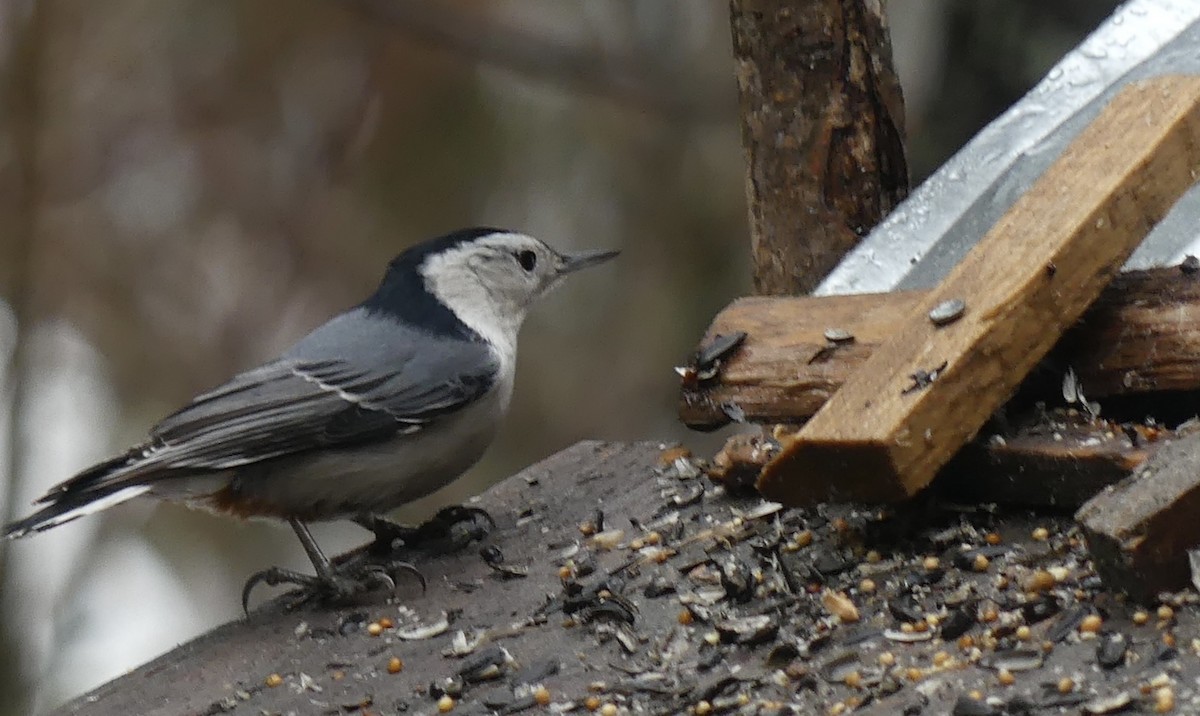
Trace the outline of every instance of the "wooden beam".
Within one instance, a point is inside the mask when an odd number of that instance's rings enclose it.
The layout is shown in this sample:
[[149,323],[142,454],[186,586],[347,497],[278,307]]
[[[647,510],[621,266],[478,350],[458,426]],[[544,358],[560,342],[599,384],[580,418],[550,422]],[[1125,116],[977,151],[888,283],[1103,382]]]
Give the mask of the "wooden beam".
[[904,108],[900,84],[894,71],[883,3],[860,0],[730,0],[731,25],[742,134],[747,163],[746,184],[756,294],[794,294],[809,292],[851,247],[907,195],[909,184],[903,141]]
[[[807,504],[832,498],[877,501],[902,500],[923,488],[1000,405],[1109,282],[1140,241],[1195,181],[1194,168],[1200,164],[1200,77],[1164,77],[1128,85],[946,278],[924,298],[881,346],[764,470],[758,486],[766,497],[790,504]],[[964,315],[949,324],[937,325],[928,316],[938,307],[959,299],[966,302]]]
[[[1060,409],[1022,418],[1020,425],[997,433],[986,432],[969,442],[940,473],[932,488],[943,499],[966,504],[991,504],[1054,509],[1077,509],[1103,489],[1127,477],[1179,434],[1172,431],[1145,425],[1121,425],[1087,416],[1073,409]],[[764,434],[739,433],[730,437],[705,470],[709,477],[737,494],[752,487],[766,464],[779,452],[779,444]]]
[[1151,440],[1140,437],[1147,429],[1142,425],[1134,441],[1118,426],[1099,421],[1093,423],[1083,419],[1064,423],[1060,420],[999,436],[981,436],[967,443],[941,472],[933,487],[945,498],[969,504],[991,503],[1017,506],[1058,509],[1076,509],[1103,489],[1124,479],[1140,466],[1164,444],[1163,437]]
[[[680,419],[692,429],[713,430],[730,422],[729,413],[735,412],[749,422],[803,424],[889,336],[893,328],[927,298],[925,291],[882,294],[820,297],[755,297],[738,299],[716,316],[701,344],[709,344],[715,336],[744,332],[748,335],[741,349],[724,360],[714,380],[690,382],[683,386],[679,408]],[[1162,390],[1183,391],[1200,390],[1200,274],[1174,267],[1120,273],[1050,354],[1055,365],[1074,368],[1090,399]],[[835,346],[823,334],[834,327],[854,336],[854,341]]]
[[1109,588],[1124,592],[1141,601],[1153,600],[1159,591],[1173,591],[1189,586],[1191,576],[1187,551],[1200,545],[1200,435],[1194,433],[1163,446],[1132,476],[1096,495],[1079,510],[1076,517],[1083,526],[1096,569]]

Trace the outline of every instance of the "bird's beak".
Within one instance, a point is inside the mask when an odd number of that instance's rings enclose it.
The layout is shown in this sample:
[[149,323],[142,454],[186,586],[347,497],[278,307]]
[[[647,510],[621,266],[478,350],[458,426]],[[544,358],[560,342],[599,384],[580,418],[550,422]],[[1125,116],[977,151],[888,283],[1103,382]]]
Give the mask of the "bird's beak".
[[587,251],[578,253],[561,256],[561,263],[559,271],[559,275],[570,273],[602,263],[616,257],[621,252],[617,251]]

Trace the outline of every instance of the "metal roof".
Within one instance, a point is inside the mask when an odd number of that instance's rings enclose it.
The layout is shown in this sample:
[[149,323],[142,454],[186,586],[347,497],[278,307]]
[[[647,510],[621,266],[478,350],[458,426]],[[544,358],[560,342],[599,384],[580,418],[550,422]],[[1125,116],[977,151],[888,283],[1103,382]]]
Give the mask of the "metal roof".
[[[1200,3],[1195,0],[1132,0],[1123,5],[1078,47],[1066,55],[1029,93],[990,124],[917,189],[849,254],[816,289],[815,295],[880,292],[892,290],[931,287],[937,283],[1037,179],[1118,90],[1131,81],[1167,74],[1200,74]],[[1129,269],[1178,263],[1186,254],[1200,252],[1200,187],[1192,187],[1126,263]]]

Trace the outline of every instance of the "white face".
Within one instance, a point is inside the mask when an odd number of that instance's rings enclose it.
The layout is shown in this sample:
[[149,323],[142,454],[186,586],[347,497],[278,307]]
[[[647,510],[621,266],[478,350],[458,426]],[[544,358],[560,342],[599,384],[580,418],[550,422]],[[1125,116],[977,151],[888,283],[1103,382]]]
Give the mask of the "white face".
[[516,335],[530,306],[540,297],[559,285],[568,273],[598,263],[614,256],[615,252],[563,256],[539,240],[519,233],[494,233],[428,257],[420,268],[428,290],[476,332],[504,350],[515,351]]
[[496,234],[476,240],[463,248],[462,260],[476,279],[498,303],[527,310],[534,301],[561,283],[564,264],[562,257],[541,241],[522,234]]

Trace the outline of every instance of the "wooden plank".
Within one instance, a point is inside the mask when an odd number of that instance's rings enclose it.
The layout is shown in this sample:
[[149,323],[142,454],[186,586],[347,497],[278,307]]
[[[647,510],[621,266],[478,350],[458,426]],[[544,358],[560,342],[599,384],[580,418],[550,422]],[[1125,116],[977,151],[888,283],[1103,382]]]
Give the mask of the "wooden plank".
[[[103,716],[134,714],[388,713],[436,711],[436,699],[423,695],[430,683],[456,674],[464,661],[443,656],[455,630],[464,628],[475,637],[483,629],[529,668],[551,658],[563,665],[546,679],[552,687],[583,695],[598,673],[595,666],[574,656],[581,646],[575,630],[562,628],[561,619],[521,621],[546,608],[546,596],[562,592],[555,555],[546,545],[580,540],[578,525],[600,509],[615,516],[635,516],[649,524],[663,500],[654,472],[662,450],[658,442],[608,443],[586,441],[561,452],[490,488],[476,504],[488,510],[499,524],[486,543],[499,549],[507,565],[529,569],[525,579],[497,579],[476,548],[400,555],[415,562],[429,581],[425,593],[414,580],[400,580],[393,600],[380,594],[366,595],[361,603],[332,607],[309,606],[287,612],[279,602],[268,604],[64,705],[52,713]],[[366,623],[386,616],[401,623],[408,608],[430,625],[447,612],[462,614],[462,621],[432,638],[402,641],[388,633],[378,637],[367,636]],[[383,669],[392,654],[403,659],[403,672],[393,675]],[[264,688],[265,676],[280,673],[286,681],[280,688]],[[611,560],[628,560],[627,551],[613,550]],[[464,703],[455,713],[481,713]],[[306,674],[312,685],[305,687],[300,674]],[[230,592],[228,602],[234,604],[238,594]],[[473,656],[490,644],[486,639]],[[678,625],[672,613],[668,625]],[[346,678],[330,676],[339,670]]]
[[[927,294],[913,291],[884,294],[819,297],[751,297],[736,300],[716,316],[700,345],[705,345],[717,335],[747,332],[742,348],[725,360],[715,380],[684,384],[679,405],[680,419],[692,429],[711,430],[728,424],[731,405],[749,422],[801,424],[813,415]],[[1072,367],[1079,376],[1089,398],[1168,390],[1179,391],[1200,390],[1200,274],[1173,267],[1123,273],[1117,276],[1050,355],[1054,365]],[[823,335],[830,327],[844,330],[856,337],[852,343],[835,347]]]
[[1200,434],[1193,434],[1165,445],[1135,474],[1095,496],[1078,511],[1077,519],[1082,524],[1097,571],[1108,587],[1124,592],[1138,600],[1149,601],[1160,591],[1174,591],[1188,586],[1191,574],[1186,550],[1200,545],[1200,465]]
[[[967,504],[989,504],[1056,509],[1076,509],[1104,489],[1128,476],[1178,433],[1144,425],[1121,425],[1082,414],[1073,409],[1058,409],[1000,433],[985,433],[970,441],[940,473],[932,488],[942,499]],[[741,433],[731,436],[706,469],[708,476],[737,495],[754,485],[763,467],[779,452],[779,445],[765,435]]]
[[[948,513],[934,510],[879,520],[848,504],[813,512],[773,510],[756,496],[739,497],[707,489],[705,480],[658,469],[665,457],[657,444],[584,443],[488,489],[479,501],[499,522],[485,544],[509,566],[526,571],[526,578],[504,578],[484,561],[479,546],[445,553],[426,551],[395,556],[411,559],[430,580],[424,594],[414,580],[402,580],[393,599],[375,593],[352,605],[284,611],[279,604],[266,605],[48,713],[96,716],[207,714],[426,714],[438,712],[438,697],[430,692],[471,665],[500,663],[496,679],[466,682],[450,715],[505,713],[542,716],[568,708],[536,706],[527,684],[542,684],[560,706],[594,697],[625,714],[689,714],[702,699],[713,704],[712,712],[827,714],[831,703],[861,704],[845,713],[893,716],[921,702],[924,714],[987,713],[954,707],[964,693],[976,688],[1014,702],[1045,703],[1043,683],[1057,683],[1065,673],[1090,675],[1077,694],[1133,692],[1161,669],[1185,686],[1200,677],[1200,661],[1185,654],[1164,663],[1153,650],[1161,635],[1152,624],[1136,628],[1111,594],[1095,589],[1080,568],[1048,600],[1024,600],[1022,574],[1083,562],[1087,554],[1068,536],[1074,524],[1067,517],[981,510]],[[996,686],[995,650],[1011,651],[1014,624],[976,623],[975,615],[994,603],[1013,609],[1021,608],[1035,644],[1058,639],[1040,667],[1021,672],[1015,686]],[[1131,638],[1130,666],[1096,674],[1097,640],[1066,639],[1082,612],[1107,605],[1103,626]],[[884,629],[899,630],[910,611],[943,614],[936,638],[899,645],[880,636]],[[848,683],[840,671],[846,653],[858,653],[860,665],[878,664],[882,653],[900,651],[903,657],[881,673],[882,683]],[[848,595],[861,617],[859,624],[833,624],[808,590],[827,589]],[[1199,633],[1197,606],[1178,603],[1171,632],[1184,647]],[[603,549],[580,533],[580,524],[594,520],[601,508],[606,529],[625,533],[613,549]],[[758,639],[729,638],[728,625],[757,619],[767,614],[773,627]],[[422,639],[400,639],[398,629],[410,626],[412,614],[428,626],[445,616],[449,627]],[[958,654],[946,629],[964,630],[984,652],[977,658]],[[717,588],[716,577],[730,594],[709,606],[696,597]],[[950,672],[927,668],[947,649],[956,656]],[[985,572],[964,563],[969,554],[986,554],[991,563]],[[366,626],[385,617],[397,624],[372,637]],[[880,551],[880,562],[857,564],[861,548]],[[655,679],[635,681],[629,671],[649,666]],[[913,598],[913,584],[936,580],[937,585]],[[164,629],[179,629],[168,612],[158,618]],[[929,554],[942,557],[936,572],[923,565]],[[1034,541],[1034,528],[1047,528],[1050,542]],[[264,684],[269,674],[279,674],[283,683],[273,689]],[[619,621],[625,605],[633,611],[632,624]],[[803,531],[813,538],[806,548],[794,541]],[[386,666],[394,656],[402,661],[398,674]],[[910,680],[913,664],[922,670],[921,681]],[[461,631],[474,650],[464,653]],[[1000,641],[982,637],[992,627]],[[1000,545],[984,540],[994,532]]]
[[[897,501],[918,492],[989,417],[1101,291],[1144,236],[1194,181],[1194,167],[1200,164],[1200,78],[1166,77],[1128,85],[949,275],[941,285],[928,294],[880,347],[764,470],[758,487],[768,497],[790,504],[808,504],[832,498],[877,501]],[[949,325],[935,326],[927,316],[932,309],[948,300],[966,300],[965,315]],[[937,379],[917,380],[932,373]]]
[[[967,443],[941,472],[932,489],[948,499],[969,504],[989,503],[1039,508],[1076,509],[1103,489],[1129,476],[1163,445],[1165,438],[1131,440],[1119,426],[1102,421],[1091,422],[1085,419],[1064,423],[1056,418],[1051,424],[1034,426],[1001,436],[981,436]],[[1149,432],[1143,426],[1138,434]]]

